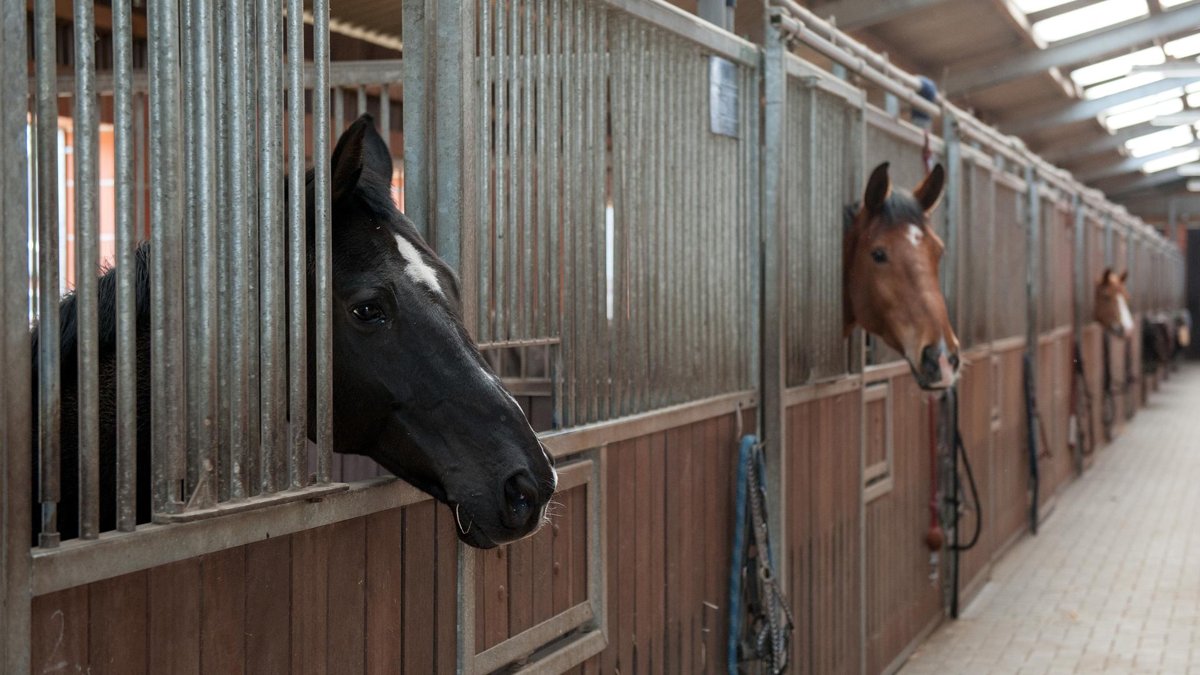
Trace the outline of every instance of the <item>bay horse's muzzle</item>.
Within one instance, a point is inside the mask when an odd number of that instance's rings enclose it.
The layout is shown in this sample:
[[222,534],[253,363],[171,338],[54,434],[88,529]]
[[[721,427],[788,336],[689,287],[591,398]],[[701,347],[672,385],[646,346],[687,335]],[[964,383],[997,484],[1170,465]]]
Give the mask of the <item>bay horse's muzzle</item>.
[[960,360],[957,353],[950,350],[943,339],[936,344],[928,345],[921,350],[921,361],[918,367],[914,367],[914,373],[920,387],[927,390],[945,389],[951,387],[956,381],[959,372]]

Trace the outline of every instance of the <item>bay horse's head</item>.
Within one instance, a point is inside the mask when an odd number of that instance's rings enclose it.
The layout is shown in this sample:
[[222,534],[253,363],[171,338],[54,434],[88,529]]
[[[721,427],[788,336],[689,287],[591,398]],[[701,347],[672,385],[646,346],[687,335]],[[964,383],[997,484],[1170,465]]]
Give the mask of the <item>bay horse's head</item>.
[[[390,191],[393,168],[391,155],[369,116],[363,115],[341,135],[331,160],[333,290],[332,294],[335,450],[364,455],[455,510],[460,540],[483,549],[521,538],[538,528],[558,477],[523,411],[489,367],[463,325],[457,278],[395,206]],[[313,183],[309,180],[309,232],[313,223]]]
[[1094,314],[1095,319],[1106,330],[1115,336],[1126,339],[1132,336],[1135,327],[1129,305],[1130,296],[1125,284],[1128,272],[1118,275],[1110,268],[1106,268],[1097,283],[1095,291]]
[[942,166],[938,164],[911,194],[904,190],[893,190],[888,173],[889,164],[885,162],[874,169],[867,184],[861,205],[848,207],[845,213],[843,255],[843,282],[844,326],[847,336],[855,324],[879,337],[907,360],[919,386],[928,390],[949,388],[957,379],[959,367],[959,342],[949,321],[945,300],[939,287],[938,268],[944,249],[943,243],[928,223],[929,214],[936,206],[943,191],[945,176]]

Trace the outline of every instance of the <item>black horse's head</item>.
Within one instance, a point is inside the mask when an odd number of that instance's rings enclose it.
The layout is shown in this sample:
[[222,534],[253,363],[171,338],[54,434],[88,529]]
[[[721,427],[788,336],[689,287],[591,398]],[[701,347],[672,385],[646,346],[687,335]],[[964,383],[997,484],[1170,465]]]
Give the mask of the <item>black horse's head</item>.
[[[389,191],[393,169],[390,152],[366,114],[343,133],[331,158],[333,293],[332,294],[335,450],[369,456],[388,470],[454,509],[461,540],[482,549],[515,540],[537,529],[558,477],[518,403],[509,395],[477,349],[463,325],[457,279],[395,206]],[[313,226],[313,186],[310,179],[308,197],[310,234]]]

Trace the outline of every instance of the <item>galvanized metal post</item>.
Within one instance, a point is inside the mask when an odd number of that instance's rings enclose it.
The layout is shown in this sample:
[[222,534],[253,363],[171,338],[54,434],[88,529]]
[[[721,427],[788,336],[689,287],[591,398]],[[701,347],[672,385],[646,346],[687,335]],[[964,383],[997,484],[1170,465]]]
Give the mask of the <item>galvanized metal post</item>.
[[[761,420],[762,437],[766,444],[768,503],[775,507],[769,515],[772,541],[776,542],[776,569],[787,569],[788,546],[784,539],[788,517],[788,502],[785,484],[787,455],[783,403],[786,373],[783,308],[785,281],[783,190],[781,183],[787,159],[784,134],[787,105],[786,39],[778,27],[772,26],[768,30],[763,59],[764,90],[761,199],[762,315],[761,381],[762,385]],[[786,588],[789,576],[781,575],[780,581]]]
[[945,148],[946,178],[944,193],[944,213],[945,225],[943,265],[941,280],[942,291],[945,298],[951,324],[957,329],[961,329],[960,320],[962,316],[961,297],[962,280],[959,276],[959,257],[961,247],[959,241],[959,228],[962,220],[963,190],[961,147],[957,120],[949,110],[943,107],[942,117],[943,125],[942,134]]
[[28,179],[27,97],[28,91],[26,28],[27,8],[25,0],[0,0],[0,83],[9,103],[0,108],[0,241],[4,246],[0,261],[0,296],[3,324],[0,336],[0,372],[4,372],[3,394],[0,398],[0,483],[4,486],[0,516],[0,536],[3,543],[0,559],[0,660],[6,672],[29,672],[30,666],[31,559],[29,545],[31,538],[31,415],[30,386],[31,366],[27,298],[30,271],[27,264],[28,226],[26,194]]
[[1078,193],[1072,197],[1072,206],[1074,214],[1074,241],[1073,264],[1075,272],[1075,294],[1073,306],[1073,332],[1077,343],[1081,338],[1081,333],[1085,320],[1083,316],[1086,295],[1088,291],[1088,261],[1086,257],[1086,235],[1087,221],[1085,215],[1085,209]]
[[1032,377],[1036,383],[1039,325],[1039,317],[1040,245],[1040,203],[1038,175],[1034,165],[1030,164],[1025,167],[1025,177],[1027,189],[1026,238],[1026,255],[1027,261],[1026,288],[1027,308],[1026,348],[1030,356]]
[[[488,180],[476,171],[476,159],[482,151],[476,141],[476,115],[480,114],[476,78],[476,3],[453,0],[421,0],[404,3],[402,16],[405,39],[404,115],[405,147],[406,212],[436,251],[452,268],[462,271],[463,261],[473,261],[480,216],[476,206],[480,180]],[[458,569],[457,672],[465,674],[472,672],[475,653],[475,551],[460,543]],[[472,275],[460,276],[465,325],[477,330],[478,280]],[[501,5],[495,11],[506,11]]]

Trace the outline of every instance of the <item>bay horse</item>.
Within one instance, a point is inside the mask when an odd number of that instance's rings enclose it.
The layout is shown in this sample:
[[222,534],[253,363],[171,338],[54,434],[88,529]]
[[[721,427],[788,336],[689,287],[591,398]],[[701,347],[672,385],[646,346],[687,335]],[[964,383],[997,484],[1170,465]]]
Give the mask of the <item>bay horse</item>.
[[844,215],[843,262],[844,333],[848,336],[855,325],[879,337],[889,346],[904,356],[918,385],[924,390],[940,390],[953,386],[959,374],[959,342],[949,320],[945,299],[939,287],[938,270],[945,246],[929,224],[929,215],[938,205],[945,183],[945,171],[939,163],[911,193],[902,189],[893,189],[888,173],[889,163],[884,161],[871,172],[861,202],[846,207]]
[[[504,388],[464,328],[457,278],[392,202],[390,186],[393,169],[391,155],[369,116],[363,115],[342,134],[331,157],[332,228],[333,406],[335,452],[365,455],[454,510],[460,539],[473,547],[489,548],[524,537],[538,528],[557,483],[557,472],[519,405]],[[76,301],[71,294],[60,303],[61,373],[61,496],[58,526],[63,539],[78,537],[79,525]],[[111,268],[99,278],[100,486],[100,529],[115,529],[116,460],[115,391],[115,273]],[[137,521],[150,521],[150,289],[149,244],[143,243],[136,252],[137,372]],[[308,177],[308,250],[312,253],[314,234],[314,189],[311,170]],[[33,329],[34,398],[37,402],[37,329]],[[313,275],[310,257],[308,287],[311,330]],[[314,353],[309,349],[309,374],[314,373]],[[36,534],[40,509],[34,506]]]
[[1132,337],[1135,327],[1129,304],[1130,296],[1125,284],[1128,274],[1128,270],[1118,275],[1110,268],[1106,268],[1097,283],[1095,289],[1094,318],[1105,330],[1116,337],[1127,339]]

